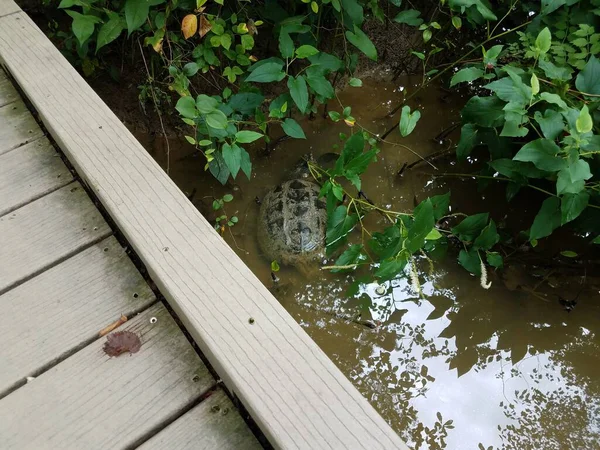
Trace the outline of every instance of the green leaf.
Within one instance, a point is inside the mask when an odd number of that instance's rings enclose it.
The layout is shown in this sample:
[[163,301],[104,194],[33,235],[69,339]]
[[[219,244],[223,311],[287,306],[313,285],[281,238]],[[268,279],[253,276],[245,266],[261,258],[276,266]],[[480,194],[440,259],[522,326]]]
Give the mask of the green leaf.
[[269,62],[256,67],[246,79],[246,82],[257,82],[264,83],[276,81],[280,81],[284,78],[286,74],[283,70],[283,63],[273,62]]
[[288,78],[287,85],[290,91],[290,95],[296,104],[299,110],[304,114],[308,105],[308,91],[305,79],[303,75],[299,75],[295,78],[291,77]]
[[124,28],[124,24],[122,18],[117,14],[111,14],[110,18],[107,22],[103,24],[98,33],[96,49],[96,53],[104,46],[115,40],[122,32]]
[[341,0],[341,5],[343,10],[347,15],[353,24],[347,25],[350,29],[353,26],[361,26],[364,20],[363,8],[357,0]]
[[461,266],[462,266],[469,272],[480,277],[481,273],[481,262],[480,257],[476,249],[471,249],[467,252],[466,250],[461,250],[459,254],[458,260]]
[[342,151],[341,155],[342,163],[350,162],[352,160],[363,153],[365,143],[363,134],[360,132],[352,135],[346,142]]
[[561,255],[570,258],[575,258],[579,255],[577,253],[572,251],[567,250],[559,252]]
[[241,165],[241,159],[242,157],[241,148],[235,144],[230,145],[224,142],[222,149],[223,158],[233,178],[235,178],[240,169]]
[[421,115],[419,111],[415,110],[412,114],[410,111],[410,107],[405,105],[402,109],[401,118],[399,124],[400,133],[404,137],[408,136],[414,129]]
[[283,131],[289,136],[293,138],[300,139],[307,139],[300,125],[293,119],[287,118],[282,125]]
[[577,194],[584,189],[585,181],[592,177],[589,165],[586,161],[579,159],[578,160],[570,164],[559,172],[557,180],[557,194],[559,195],[567,193]]
[[450,202],[450,197],[451,193],[447,192],[446,194],[442,194],[434,196],[430,198],[433,208],[433,212],[435,220],[438,221],[443,217],[448,214]]
[[437,229],[433,228],[428,234],[425,238],[425,240],[429,241],[433,240],[437,240],[443,237],[442,235]]
[[231,46],[232,42],[232,37],[229,33],[225,33],[220,36],[220,42],[221,46],[227,50],[229,50]]
[[452,87],[459,83],[466,82],[471,82],[477,79],[482,77],[484,75],[484,71],[478,68],[471,67],[469,68],[465,68],[458,71],[452,78],[450,83],[450,87]]
[[565,194],[561,199],[561,226],[577,218],[583,211],[587,207],[590,195],[587,192],[583,191],[576,194]]
[[408,231],[406,247],[411,253],[417,252],[424,244],[426,238],[433,228],[435,224],[433,210],[433,206],[430,199],[428,198],[417,206],[414,211],[414,221]]
[[552,80],[561,81],[567,81],[571,79],[572,68],[568,67],[561,67],[557,66],[551,62],[546,60],[539,60],[538,64],[542,70],[544,70],[545,75]]
[[422,18],[420,18],[421,13],[414,9],[409,9],[399,13],[393,20],[398,23],[403,23],[412,26],[419,26],[424,22]]
[[535,218],[530,230],[530,240],[537,240],[550,235],[554,230],[560,226],[561,222],[560,199],[556,197],[548,197],[543,203],[538,213]]
[[554,140],[563,132],[564,126],[563,116],[556,111],[551,109],[547,109],[543,115],[539,111],[535,111],[534,118],[540,126],[543,134],[547,139]]
[[216,110],[218,106],[218,101],[214,98],[208,96],[204,94],[200,94],[196,99],[196,107],[201,114],[207,114],[211,112]]
[[[354,244],[344,251],[336,261],[334,265],[337,266],[347,266],[356,265],[367,258],[362,250],[363,248],[361,244]],[[331,271],[335,273],[340,272],[347,271],[351,269],[332,269]]]
[[455,29],[460,30],[462,26],[462,20],[460,17],[456,16],[452,16],[451,22]]
[[473,249],[479,249],[488,250],[494,246],[498,242],[500,238],[499,234],[497,233],[497,229],[494,221],[490,220],[489,224],[484,228],[480,234],[475,240],[473,244]]
[[303,45],[297,48],[295,52],[297,57],[301,59],[307,58],[315,55],[319,53],[319,50],[314,47],[310,45]]
[[351,43],[364,53],[366,56],[374,61],[377,61],[377,51],[373,43],[363,31],[355,25],[354,28],[354,32],[346,31],[345,35],[349,42]]
[[528,103],[532,96],[531,87],[525,85],[519,77],[516,75],[513,77],[505,77],[483,86],[485,88],[491,90],[496,94],[498,98],[507,102],[513,102],[523,104]]
[[600,61],[595,56],[591,56],[589,60],[581,72],[577,76],[575,85],[578,90],[584,93],[600,95]]
[[285,58],[292,58],[294,55],[294,44],[292,39],[288,33],[282,30],[279,36],[279,48],[281,55]]
[[[332,121],[337,122],[339,121],[341,117],[339,112],[333,111],[329,111],[328,114]],[[310,82],[309,83],[310,85]]]
[[328,221],[326,235],[326,244],[329,246],[344,238],[356,224],[359,218],[354,214],[348,215],[346,206],[340,204],[334,211],[332,215],[328,217]]
[[[549,14],[553,12],[562,6],[566,4],[570,0],[541,0],[541,13],[543,16]],[[570,2],[568,3],[572,3],[574,2]]]
[[502,268],[503,266],[503,259],[501,255],[497,252],[489,252],[486,254],[486,258],[489,265],[496,268]]
[[473,96],[469,100],[461,112],[463,122],[471,122],[483,127],[497,127],[503,124],[505,113],[503,109],[505,103],[495,96],[486,97]]
[[[486,20],[491,21],[496,21],[497,17],[493,13],[488,7],[489,3],[484,0],[449,0],[449,4],[451,8],[455,10],[459,10],[463,13],[468,7],[474,6],[479,14]],[[468,15],[471,16],[471,14]]]
[[233,199],[233,195],[231,194],[225,194],[222,199],[223,199],[224,202],[231,202]]
[[194,62],[190,62],[186,64],[185,64],[182,70],[185,75],[185,76],[190,77],[194,76],[199,70],[200,68],[198,64]]
[[319,95],[327,99],[334,98],[335,94],[334,90],[331,84],[323,75],[316,73],[312,71],[307,71],[306,81],[307,81],[309,86]]
[[551,33],[548,27],[541,30],[536,39],[535,44],[536,49],[540,51],[540,53],[544,54],[548,52],[550,48],[552,40],[551,37]]
[[263,137],[263,134],[256,132],[248,130],[241,130],[243,131],[238,131],[235,136],[237,142],[242,143],[251,143]]
[[546,92],[542,92],[539,97],[543,100],[549,103],[557,105],[561,109],[565,110],[569,109],[567,105],[559,95]]
[[529,142],[520,149],[513,159],[516,161],[528,161],[533,163],[539,169],[551,172],[556,172],[566,167],[566,160],[558,156],[560,149],[552,140],[542,138]]
[[593,130],[593,123],[592,118],[589,112],[588,106],[584,104],[579,114],[578,118],[576,122],[576,128],[579,133],[587,133]]
[[178,101],[176,105],[176,109],[182,116],[186,118],[193,119],[198,116],[198,112],[196,108],[196,103],[192,97],[187,96],[185,97],[181,97]]
[[124,9],[125,13],[125,17],[127,25],[129,36],[134,31],[138,29],[143,25],[147,18],[149,13],[150,3],[148,0],[126,0]]
[[357,78],[351,78],[348,83],[350,86],[355,87],[360,87],[363,85],[362,80],[361,80]]
[[487,225],[489,217],[489,213],[481,213],[469,216],[464,219],[456,226],[451,230],[454,235],[458,236],[460,240],[467,242],[472,242],[481,232]]
[[250,35],[242,35],[241,38],[241,44],[245,51],[246,50],[251,50],[254,46],[254,38]]
[[271,263],[271,271],[274,272],[278,272],[280,269],[280,267],[277,261],[275,260],[274,259]]
[[399,251],[401,247],[401,240],[399,227],[395,225],[392,225],[384,229],[383,233],[377,232],[373,232],[371,239],[367,242],[372,251],[382,259],[386,259],[396,255]]
[[230,172],[224,160],[221,152],[214,152],[214,158],[209,163],[209,169],[212,175],[223,185],[225,185],[230,175]]
[[395,278],[399,274],[403,271],[407,264],[407,259],[403,258],[398,258],[390,260],[381,262],[381,263],[378,269],[373,275],[382,281],[383,281]]
[[537,95],[539,93],[540,89],[539,81],[537,77],[534,72],[531,77],[530,83],[533,95]]
[[245,149],[241,149],[241,169],[250,181],[251,175],[252,165],[250,159],[250,157],[248,153]]
[[71,10],[67,10],[66,13],[73,18],[72,27],[73,33],[76,37],[78,41],[80,46],[81,46],[91,37],[94,32],[95,24],[100,22],[102,20],[100,18],[92,15],[84,15],[77,12]]
[[460,139],[456,150],[457,158],[460,160],[464,160],[471,152],[474,147],[478,142],[477,137],[478,130],[476,125],[472,123],[468,123],[462,126]]
[[223,112],[219,110],[214,110],[204,116],[207,124],[211,127],[215,129],[226,129],[228,124],[227,116]]
[[249,92],[245,92],[232,95],[227,104],[234,110],[239,112],[245,115],[253,115],[257,107],[261,105],[264,99],[264,96],[260,94]]

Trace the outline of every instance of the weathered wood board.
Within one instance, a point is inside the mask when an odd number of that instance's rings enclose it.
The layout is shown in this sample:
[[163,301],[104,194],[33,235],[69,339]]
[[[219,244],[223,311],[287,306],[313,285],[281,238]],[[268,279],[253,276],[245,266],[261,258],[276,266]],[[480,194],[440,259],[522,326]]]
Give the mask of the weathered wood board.
[[0,400],[0,432],[2,449],[106,449],[127,448],[145,440],[150,434],[181,414],[216,383],[163,305],[158,303],[117,330],[130,330],[141,336],[142,344],[140,351],[132,355],[126,354],[111,358],[101,350],[106,338],[99,339],[19,389]]
[[0,107],[4,106],[8,104],[16,101],[19,99],[19,95],[9,79],[7,77],[4,72],[0,68]]
[[51,192],[71,182],[73,177],[49,141],[44,137],[0,156],[0,216],[18,208]]
[[138,450],[257,450],[262,448],[227,396],[222,390],[218,389],[201,403],[161,431],[140,447]]
[[88,246],[112,234],[110,229],[79,183],[75,182],[22,207],[0,218],[0,240],[4,244],[0,246],[0,294],[15,285],[32,277],[71,256]]
[[0,58],[33,104],[48,129],[76,169],[95,193],[146,266],[152,278],[230,390],[240,399],[273,445],[278,448],[333,448],[406,449],[404,443],[234,253],[110,110],[24,13],[17,13],[0,18]]
[[124,315],[129,317],[147,307],[155,300],[155,296],[114,237],[110,237],[65,261],[12,290],[0,296],[0,396],[24,382],[26,377],[36,375],[98,337],[98,332]]
[[0,17],[20,11],[20,8],[11,0],[0,0]]
[[35,120],[22,101],[19,100],[0,107],[0,155],[43,136],[43,132],[38,125]]

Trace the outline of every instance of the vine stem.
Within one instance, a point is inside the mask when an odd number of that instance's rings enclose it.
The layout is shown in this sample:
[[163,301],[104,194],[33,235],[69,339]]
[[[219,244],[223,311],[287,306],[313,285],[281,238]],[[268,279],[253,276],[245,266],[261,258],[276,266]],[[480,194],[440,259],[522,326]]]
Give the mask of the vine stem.
[[[419,87],[412,93],[408,96],[396,107],[386,116],[391,117],[406,104],[406,102],[412,98],[424,88],[440,77],[455,66],[464,60],[477,50],[490,42],[513,32],[528,25],[532,22],[530,20],[511,29],[490,37],[459,58],[459,59],[438,73],[430,79],[428,83]],[[389,129],[382,135],[382,139],[385,139],[396,127],[395,125]]]

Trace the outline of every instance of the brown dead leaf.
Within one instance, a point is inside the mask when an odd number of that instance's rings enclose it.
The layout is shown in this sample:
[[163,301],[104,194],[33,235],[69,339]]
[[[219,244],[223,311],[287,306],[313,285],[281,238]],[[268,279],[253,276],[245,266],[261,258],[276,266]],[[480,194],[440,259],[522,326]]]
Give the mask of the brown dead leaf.
[[247,23],[245,25],[249,35],[257,35],[258,33],[258,31],[254,21],[251,19],[249,19]]
[[141,341],[137,334],[129,331],[120,331],[108,335],[105,343],[103,347],[104,352],[111,357],[118,356],[123,353],[128,352],[131,354],[136,353],[141,349]]
[[99,335],[100,337],[104,336],[112,331],[117,328],[128,320],[128,318],[124,315],[122,315],[119,319],[114,322],[101,330],[100,329]]
[[199,29],[199,34],[201,38],[203,37],[212,29],[212,25],[208,19],[203,15],[201,15],[199,20],[200,24]]
[[181,30],[183,35],[186,40],[193,36],[198,30],[198,19],[196,15],[192,14],[187,14],[183,19],[181,25]]

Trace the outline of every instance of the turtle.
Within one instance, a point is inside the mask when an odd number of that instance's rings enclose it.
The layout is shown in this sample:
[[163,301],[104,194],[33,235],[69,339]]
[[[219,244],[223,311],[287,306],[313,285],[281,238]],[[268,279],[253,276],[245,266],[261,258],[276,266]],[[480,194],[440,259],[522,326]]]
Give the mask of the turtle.
[[[269,191],[262,200],[258,218],[258,243],[263,253],[272,261],[297,268],[304,273],[308,273],[311,264],[324,256],[327,219],[326,204],[319,198],[320,186],[309,178],[307,159],[312,160],[311,156],[305,157],[288,173],[288,179]],[[328,163],[334,158],[330,155],[326,154],[316,160],[319,164],[323,162]]]

